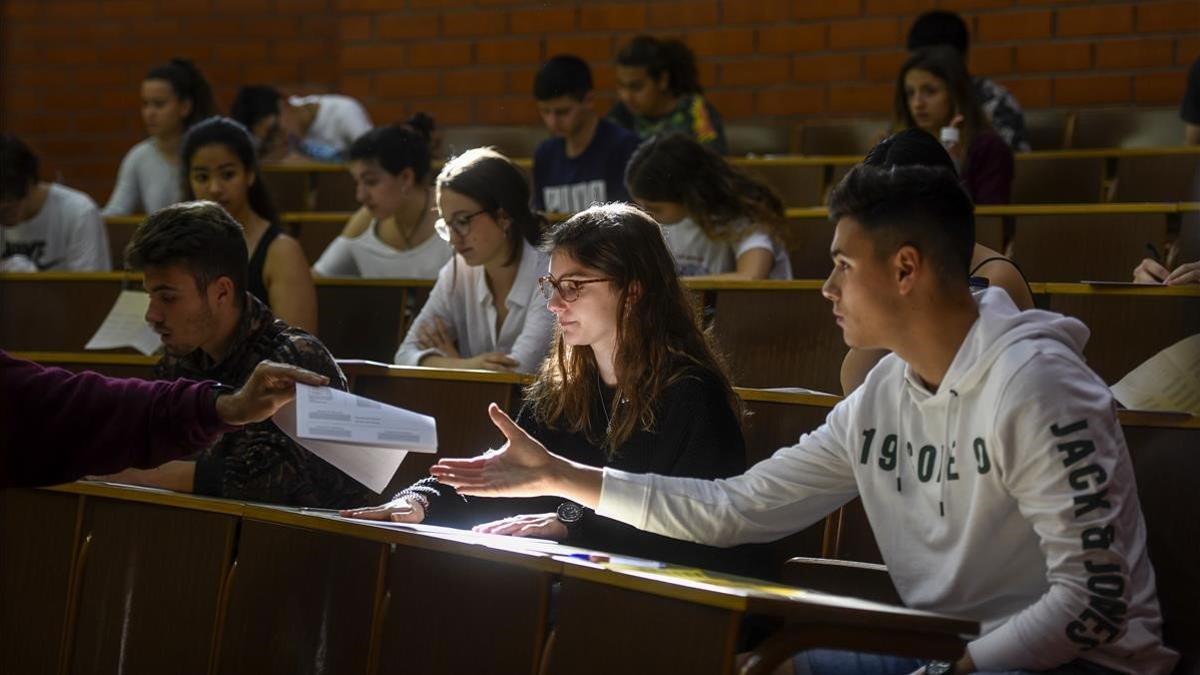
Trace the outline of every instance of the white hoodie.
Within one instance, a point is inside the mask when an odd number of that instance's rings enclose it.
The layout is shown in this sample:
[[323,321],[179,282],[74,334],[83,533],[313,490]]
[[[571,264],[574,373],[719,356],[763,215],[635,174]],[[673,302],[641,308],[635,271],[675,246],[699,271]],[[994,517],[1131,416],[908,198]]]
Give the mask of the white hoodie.
[[807,527],[855,496],[860,496],[892,579],[906,605],[980,620],[982,633],[968,648],[978,670],[1048,669],[1080,657],[1114,669],[1148,675],[1169,672],[1178,657],[1161,643],[1161,619],[1131,463],[1109,389],[1085,364],[1080,354],[1089,332],[1080,321],[1040,310],[1019,312],[1003,291],[991,288],[978,296],[980,312],[936,393],[931,393],[898,355],[889,355],[868,375],[865,384],[832,410],[824,425],[735,478],[711,481],[631,474],[606,468],[598,513],[656,533],[717,545],[770,541]]

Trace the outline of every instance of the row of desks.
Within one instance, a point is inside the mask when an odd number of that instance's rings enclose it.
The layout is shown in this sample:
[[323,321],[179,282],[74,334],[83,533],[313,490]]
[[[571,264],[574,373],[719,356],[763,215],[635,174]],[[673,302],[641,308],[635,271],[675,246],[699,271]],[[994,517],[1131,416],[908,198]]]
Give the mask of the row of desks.
[[[665,578],[652,569],[614,569],[469,537],[416,533],[307,512],[134,489],[82,484],[53,491],[9,490],[0,499],[0,672],[390,672],[405,668],[414,672],[543,672],[728,672],[741,616],[758,614],[776,618],[776,639],[791,649],[817,645],[952,656],[974,627],[949,619],[817,594],[782,594],[682,572]],[[1185,544],[1198,536],[1186,482],[1200,460],[1200,421],[1193,417],[1121,411],[1121,419],[1135,464],[1168,633],[1177,644],[1200,625],[1200,578]],[[508,374],[437,370],[344,362],[355,392],[433,415],[439,420],[441,456],[470,456],[499,440],[484,411],[489,400],[515,410],[525,378]],[[818,425],[838,397],[739,389],[750,411],[745,430],[752,463]],[[819,527],[780,543],[780,554],[878,560],[878,553],[859,507],[851,504]],[[152,360],[134,355],[31,354],[43,362],[126,375],[147,374]],[[560,580],[555,641],[543,663],[551,583]],[[394,486],[424,474],[431,458],[409,455]]]
[[[1200,254],[1200,202],[1174,203],[1013,205],[977,207],[976,213],[976,237],[979,242],[997,251],[1010,250],[1029,278],[1040,281],[1076,281],[1083,279],[1122,281],[1130,279],[1132,270],[1146,254],[1146,243],[1161,251],[1178,237],[1186,222],[1189,232],[1195,227],[1195,254]],[[787,248],[796,278],[821,278],[832,269],[828,253],[834,229],[825,207],[788,208],[787,219],[779,232]],[[352,213],[337,211],[333,212],[288,212],[280,218],[285,229],[297,238],[309,261],[314,263],[344,228]],[[144,216],[114,216],[106,219],[114,270],[123,268],[123,250]],[[549,214],[552,220],[564,219],[567,214]]]
[[[840,331],[831,318],[830,306],[820,293],[821,280],[747,282],[691,279],[684,282],[710,309],[714,334],[730,362],[736,384],[755,387],[801,386],[828,392],[840,391],[839,370],[846,349]],[[1034,298],[1041,307],[1081,319],[1093,332],[1084,352],[1092,368],[1111,385],[1142,361],[1182,338],[1200,332],[1200,286],[1114,286],[1046,283],[1033,285]],[[126,273],[43,273],[38,275],[0,274],[0,346],[11,351],[79,351],[95,332],[123,288],[140,289],[140,276]],[[430,280],[322,279],[317,281],[320,338],[337,358],[357,358],[388,362],[432,285]]]
[[[1120,148],[1038,151],[1016,154],[1012,201],[1029,203],[1137,201],[1177,201],[1196,198],[1193,180],[1200,163],[1200,149],[1185,146],[1156,148]],[[769,184],[789,206],[806,206],[823,203],[826,194],[852,166],[862,161],[862,155],[825,155],[821,156],[780,155],[748,158],[728,158],[731,164],[759,177]],[[353,180],[342,164],[309,162],[265,164],[262,171],[276,202],[283,210],[332,211],[356,208]],[[515,157],[514,162],[527,172],[531,170],[532,159]]]

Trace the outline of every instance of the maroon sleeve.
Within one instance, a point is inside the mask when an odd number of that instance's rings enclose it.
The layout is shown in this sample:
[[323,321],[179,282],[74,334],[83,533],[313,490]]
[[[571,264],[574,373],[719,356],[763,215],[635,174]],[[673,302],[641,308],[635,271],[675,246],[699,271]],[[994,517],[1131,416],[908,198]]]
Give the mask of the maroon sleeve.
[[1014,171],[1014,157],[1011,149],[999,135],[991,131],[986,131],[973,140],[968,151],[967,165],[964,171],[963,178],[969,193],[976,204],[1008,204],[1011,200],[1011,193]]
[[76,373],[17,359],[0,350],[0,487],[48,485],[74,480],[85,475],[111,473],[131,467],[149,468],[207,447],[223,433],[237,428],[225,425],[216,414],[210,382],[141,380],[110,378],[91,372]]

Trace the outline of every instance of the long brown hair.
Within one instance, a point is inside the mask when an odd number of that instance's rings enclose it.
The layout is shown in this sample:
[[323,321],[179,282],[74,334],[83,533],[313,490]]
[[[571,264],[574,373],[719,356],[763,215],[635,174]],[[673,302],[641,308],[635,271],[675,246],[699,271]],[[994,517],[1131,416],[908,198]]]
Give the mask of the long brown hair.
[[667,249],[660,227],[643,211],[627,204],[614,203],[594,206],[552,227],[543,246],[547,253],[565,253],[580,264],[603,273],[618,295],[615,368],[618,383],[614,401],[606,403],[612,415],[605,438],[592,438],[594,402],[600,393],[597,361],[591,346],[574,347],[566,344],[557,329],[550,357],[543,362],[537,379],[526,389],[525,397],[538,419],[573,432],[586,432],[591,442],[603,445],[609,457],[638,430],[654,428],[656,403],[667,386],[683,377],[707,373],[721,383],[731,408],[740,420],[743,408],[710,336],[700,329],[698,310],[679,281],[672,256]]
[[749,234],[746,230],[733,228],[737,220],[746,219],[777,240],[776,229],[785,221],[785,210],[781,199],[763,182],[730,164],[719,154],[679,131],[651,138],[640,145],[631,157],[626,169],[625,179],[629,193],[639,200],[682,203],[709,239],[722,242],[735,241]]
[[897,80],[894,101],[894,132],[918,127],[909,109],[904,79],[910,70],[917,69],[926,71],[944,82],[954,105],[951,117],[956,113],[963,115],[962,132],[962,146],[968,149],[972,141],[983,131],[991,128],[975,96],[973,83],[959,52],[950,46],[932,46],[916,50],[901,67]]

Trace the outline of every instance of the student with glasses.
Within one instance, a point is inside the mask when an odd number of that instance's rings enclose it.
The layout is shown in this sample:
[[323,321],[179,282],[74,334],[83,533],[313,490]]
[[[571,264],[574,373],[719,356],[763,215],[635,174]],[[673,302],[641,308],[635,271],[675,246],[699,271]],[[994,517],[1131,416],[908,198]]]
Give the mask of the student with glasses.
[[436,233],[454,249],[455,255],[441,270],[429,297],[397,351],[394,361],[401,365],[525,372],[535,372],[549,348],[553,319],[539,295],[537,278],[547,270],[548,258],[536,250],[543,221],[530,210],[530,190],[524,175],[508,158],[489,148],[477,148],[448,161],[436,180],[436,201],[440,217],[435,224]]
[[[709,337],[700,330],[695,309],[681,285],[658,225],[638,208],[621,204],[597,205],[553,227],[548,235],[549,273],[539,279],[540,300],[558,320],[552,350],[525,394],[519,422],[544,443],[587,465],[710,479],[731,476],[745,469],[746,459],[740,424],[741,405]],[[428,478],[407,489],[386,505],[342,512],[352,517],[445,525],[498,534],[548,538],[583,547],[741,573],[755,574],[753,548],[718,549],[646,533],[558,499],[461,499],[451,488]]]

